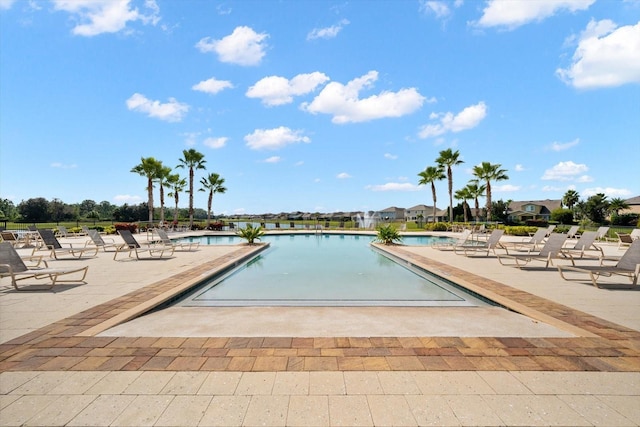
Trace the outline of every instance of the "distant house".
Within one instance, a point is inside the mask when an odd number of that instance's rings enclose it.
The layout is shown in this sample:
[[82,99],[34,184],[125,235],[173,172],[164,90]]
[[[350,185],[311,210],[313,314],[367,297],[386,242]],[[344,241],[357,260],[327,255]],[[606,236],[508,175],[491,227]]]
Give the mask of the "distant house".
[[640,214],[640,196],[638,196],[625,200],[625,202],[629,205],[629,209],[622,210],[618,213],[623,214],[632,214],[630,213]]
[[528,201],[515,201],[510,203],[508,209],[508,220],[511,222],[525,222],[529,220],[538,220],[549,221],[551,216],[552,211],[561,207],[561,200],[548,200]]
[[436,207],[436,217],[434,221],[433,214],[433,207],[422,204],[420,204],[407,209],[406,208],[405,215],[405,219],[409,221],[418,221],[420,217],[423,222],[437,222],[442,220],[442,217],[438,214],[441,210]]
[[384,221],[405,220],[405,209],[396,207],[390,207],[383,210],[374,212],[379,218]]

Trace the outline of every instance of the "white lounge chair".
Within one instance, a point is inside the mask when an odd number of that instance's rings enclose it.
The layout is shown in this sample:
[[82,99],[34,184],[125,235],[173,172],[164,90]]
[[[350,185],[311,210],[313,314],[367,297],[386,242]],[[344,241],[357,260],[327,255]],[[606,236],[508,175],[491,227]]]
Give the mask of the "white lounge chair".
[[610,227],[606,226],[600,226],[597,231],[596,240],[605,240],[607,236],[608,230],[609,232]]
[[[139,244],[133,235],[129,230],[118,230],[118,232],[123,239],[125,244],[117,248],[113,258],[115,261],[119,253],[127,252],[130,258],[134,253],[137,260],[138,259],[159,259],[171,257],[175,251],[175,247],[162,244],[156,244],[150,243],[145,245],[144,247]],[[149,252],[149,257],[140,257],[140,254],[140,253]]]
[[567,233],[567,237],[568,239],[572,239],[578,237],[579,227],[578,225],[573,225],[575,226],[571,226]]
[[116,251],[126,245],[123,243],[116,243],[113,239],[109,238],[103,238],[97,230],[93,229],[88,229],[87,232],[90,239],[85,245],[88,246],[94,245],[98,248],[106,252],[108,248],[112,248]]
[[176,242],[170,239],[166,231],[160,229],[156,229],[156,231],[161,240],[164,245],[169,246],[173,246],[177,250],[182,250],[189,251],[197,249],[199,246],[200,242]]
[[531,237],[520,242],[505,242],[500,245],[509,253],[509,249],[519,251],[525,251],[530,252],[538,249],[539,245],[541,245],[545,238],[547,230],[546,228],[539,228]]
[[449,241],[441,243],[437,242],[434,243],[430,246],[439,250],[453,250],[459,246],[465,245],[469,239],[471,235],[471,230],[465,228],[461,233],[455,241],[451,242]]
[[[516,254],[497,254],[497,258],[502,265],[510,265],[521,268],[532,261],[540,261],[545,262],[545,268],[549,267],[549,264],[553,265],[553,259],[559,257],[564,243],[567,237],[565,234],[556,233],[552,233],[538,253]],[[516,263],[514,264],[507,264],[502,260],[511,259]]]
[[591,258],[600,258],[604,257],[604,253],[602,249],[594,244],[596,238],[597,232],[593,231],[584,231],[573,247],[564,247],[561,252],[563,256],[574,259]]
[[480,242],[477,244],[465,244],[454,247],[455,254],[464,254],[465,256],[469,256],[473,254],[482,253],[484,252],[484,256],[488,256],[491,250],[495,253],[496,248],[501,247],[500,240],[504,233],[505,229],[494,229],[489,236],[486,241]]
[[[19,291],[24,289],[19,288],[17,282],[22,280],[31,279],[41,280],[46,279],[52,280],[50,284],[46,285],[46,289],[50,289],[58,283],[76,282],[85,283],[88,266],[77,268],[49,268],[45,261],[43,261],[46,267],[42,268],[27,267],[23,260],[10,243],[6,242],[0,242],[0,277],[11,277],[11,282],[14,288]],[[68,274],[78,273],[81,274],[81,278],[71,279],[60,279],[60,277]]]
[[640,239],[633,240],[633,242],[614,266],[607,265],[603,265],[604,260],[601,261],[601,265],[593,266],[558,265],[557,268],[562,278],[566,280],[578,280],[576,279],[569,279],[564,274],[568,271],[589,274],[592,283],[595,287],[600,288],[597,280],[601,277],[610,277],[616,275],[627,276],[632,281],[631,287],[636,287],[640,273]]

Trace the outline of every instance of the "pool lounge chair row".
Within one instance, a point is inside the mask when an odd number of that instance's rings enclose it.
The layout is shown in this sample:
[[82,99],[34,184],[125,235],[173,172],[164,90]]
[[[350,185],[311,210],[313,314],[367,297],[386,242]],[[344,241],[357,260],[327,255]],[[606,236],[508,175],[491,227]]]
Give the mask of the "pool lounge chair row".
[[[544,269],[554,265],[554,260],[568,261],[571,265],[558,262],[555,266],[564,280],[572,280],[566,277],[566,271],[588,274],[594,286],[600,287],[598,281],[599,277],[626,276],[631,280],[631,287],[636,287],[640,270],[640,238],[633,239],[625,253],[620,257],[606,257],[602,249],[595,244],[600,231],[585,231],[573,245],[567,245],[568,234],[552,233],[537,250],[538,243],[533,235],[530,241],[508,243],[499,241],[505,231],[494,229],[486,242],[481,243],[468,240],[471,233],[462,233],[459,239],[447,246],[441,245],[432,245],[437,249],[448,249],[466,256],[482,253],[487,257],[492,250],[502,265],[508,265],[521,268],[534,261],[544,262]],[[599,265],[575,265],[578,260],[586,260],[597,261]],[[616,261],[616,265],[606,265],[612,261]],[[542,229],[541,234],[548,229]]]

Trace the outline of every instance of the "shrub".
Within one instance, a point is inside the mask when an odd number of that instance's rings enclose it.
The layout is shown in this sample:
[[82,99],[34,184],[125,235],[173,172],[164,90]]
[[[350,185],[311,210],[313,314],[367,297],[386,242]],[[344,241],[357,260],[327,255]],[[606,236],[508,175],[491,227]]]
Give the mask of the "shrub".
[[240,237],[246,240],[249,245],[253,245],[255,240],[259,240],[264,234],[262,227],[258,226],[254,228],[251,224],[247,224],[245,228],[241,228],[237,230],[236,234]]
[[535,227],[547,227],[548,225],[548,221],[544,220],[526,220],[525,222],[526,226]]
[[132,233],[136,233],[139,226],[135,223],[115,223],[114,226],[115,230],[128,230]]
[[425,225],[425,229],[429,231],[447,231],[448,227],[447,223],[441,222],[437,222],[435,223],[429,223]]
[[630,226],[637,226],[640,219],[640,215],[633,213],[617,215],[612,215],[611,220],[611,225]]
[[569,209],[557,208],[559,209],[554,209],[551,213],[551,220],[563,224],[573,224],[573,211]]
[[220,221],[216,221],[216,222],[210,222],[207,228],[208,230],[217,231],[222,231],[223,229],[224,223]]
[[537,231],[538,227],[526,226],[506,226],[505,229],[505,233],[509,235],[518,236],[528,236],[530,232],[531,233],[535,233]]
[[382,225],[377,228],[378,233],[375,241],[380,242],[386,245],[391,245],[397,242],[401,242],[402,238],[397,229],[393,225],[389,224],[390,225]]

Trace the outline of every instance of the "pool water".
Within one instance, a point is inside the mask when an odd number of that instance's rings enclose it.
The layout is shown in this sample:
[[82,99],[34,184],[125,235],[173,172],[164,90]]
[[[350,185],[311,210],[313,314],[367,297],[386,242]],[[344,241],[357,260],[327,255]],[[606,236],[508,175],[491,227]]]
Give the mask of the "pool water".
[[[310,306],[475,306],[487,304],[444,281],[434,277],[427,277],[425,273],[399,264],[368,245],[376,237],[365,235],[310,234],[264,235],[262,241],[270,243],[270,247],[248,263],[221,277],[216,278],[202,286],[178,303],[184,306],[270,306],[277,305]],[[215,237],[215,239],[229,239],[226,237]],[[203,237],[208,240],[212,237]]]

